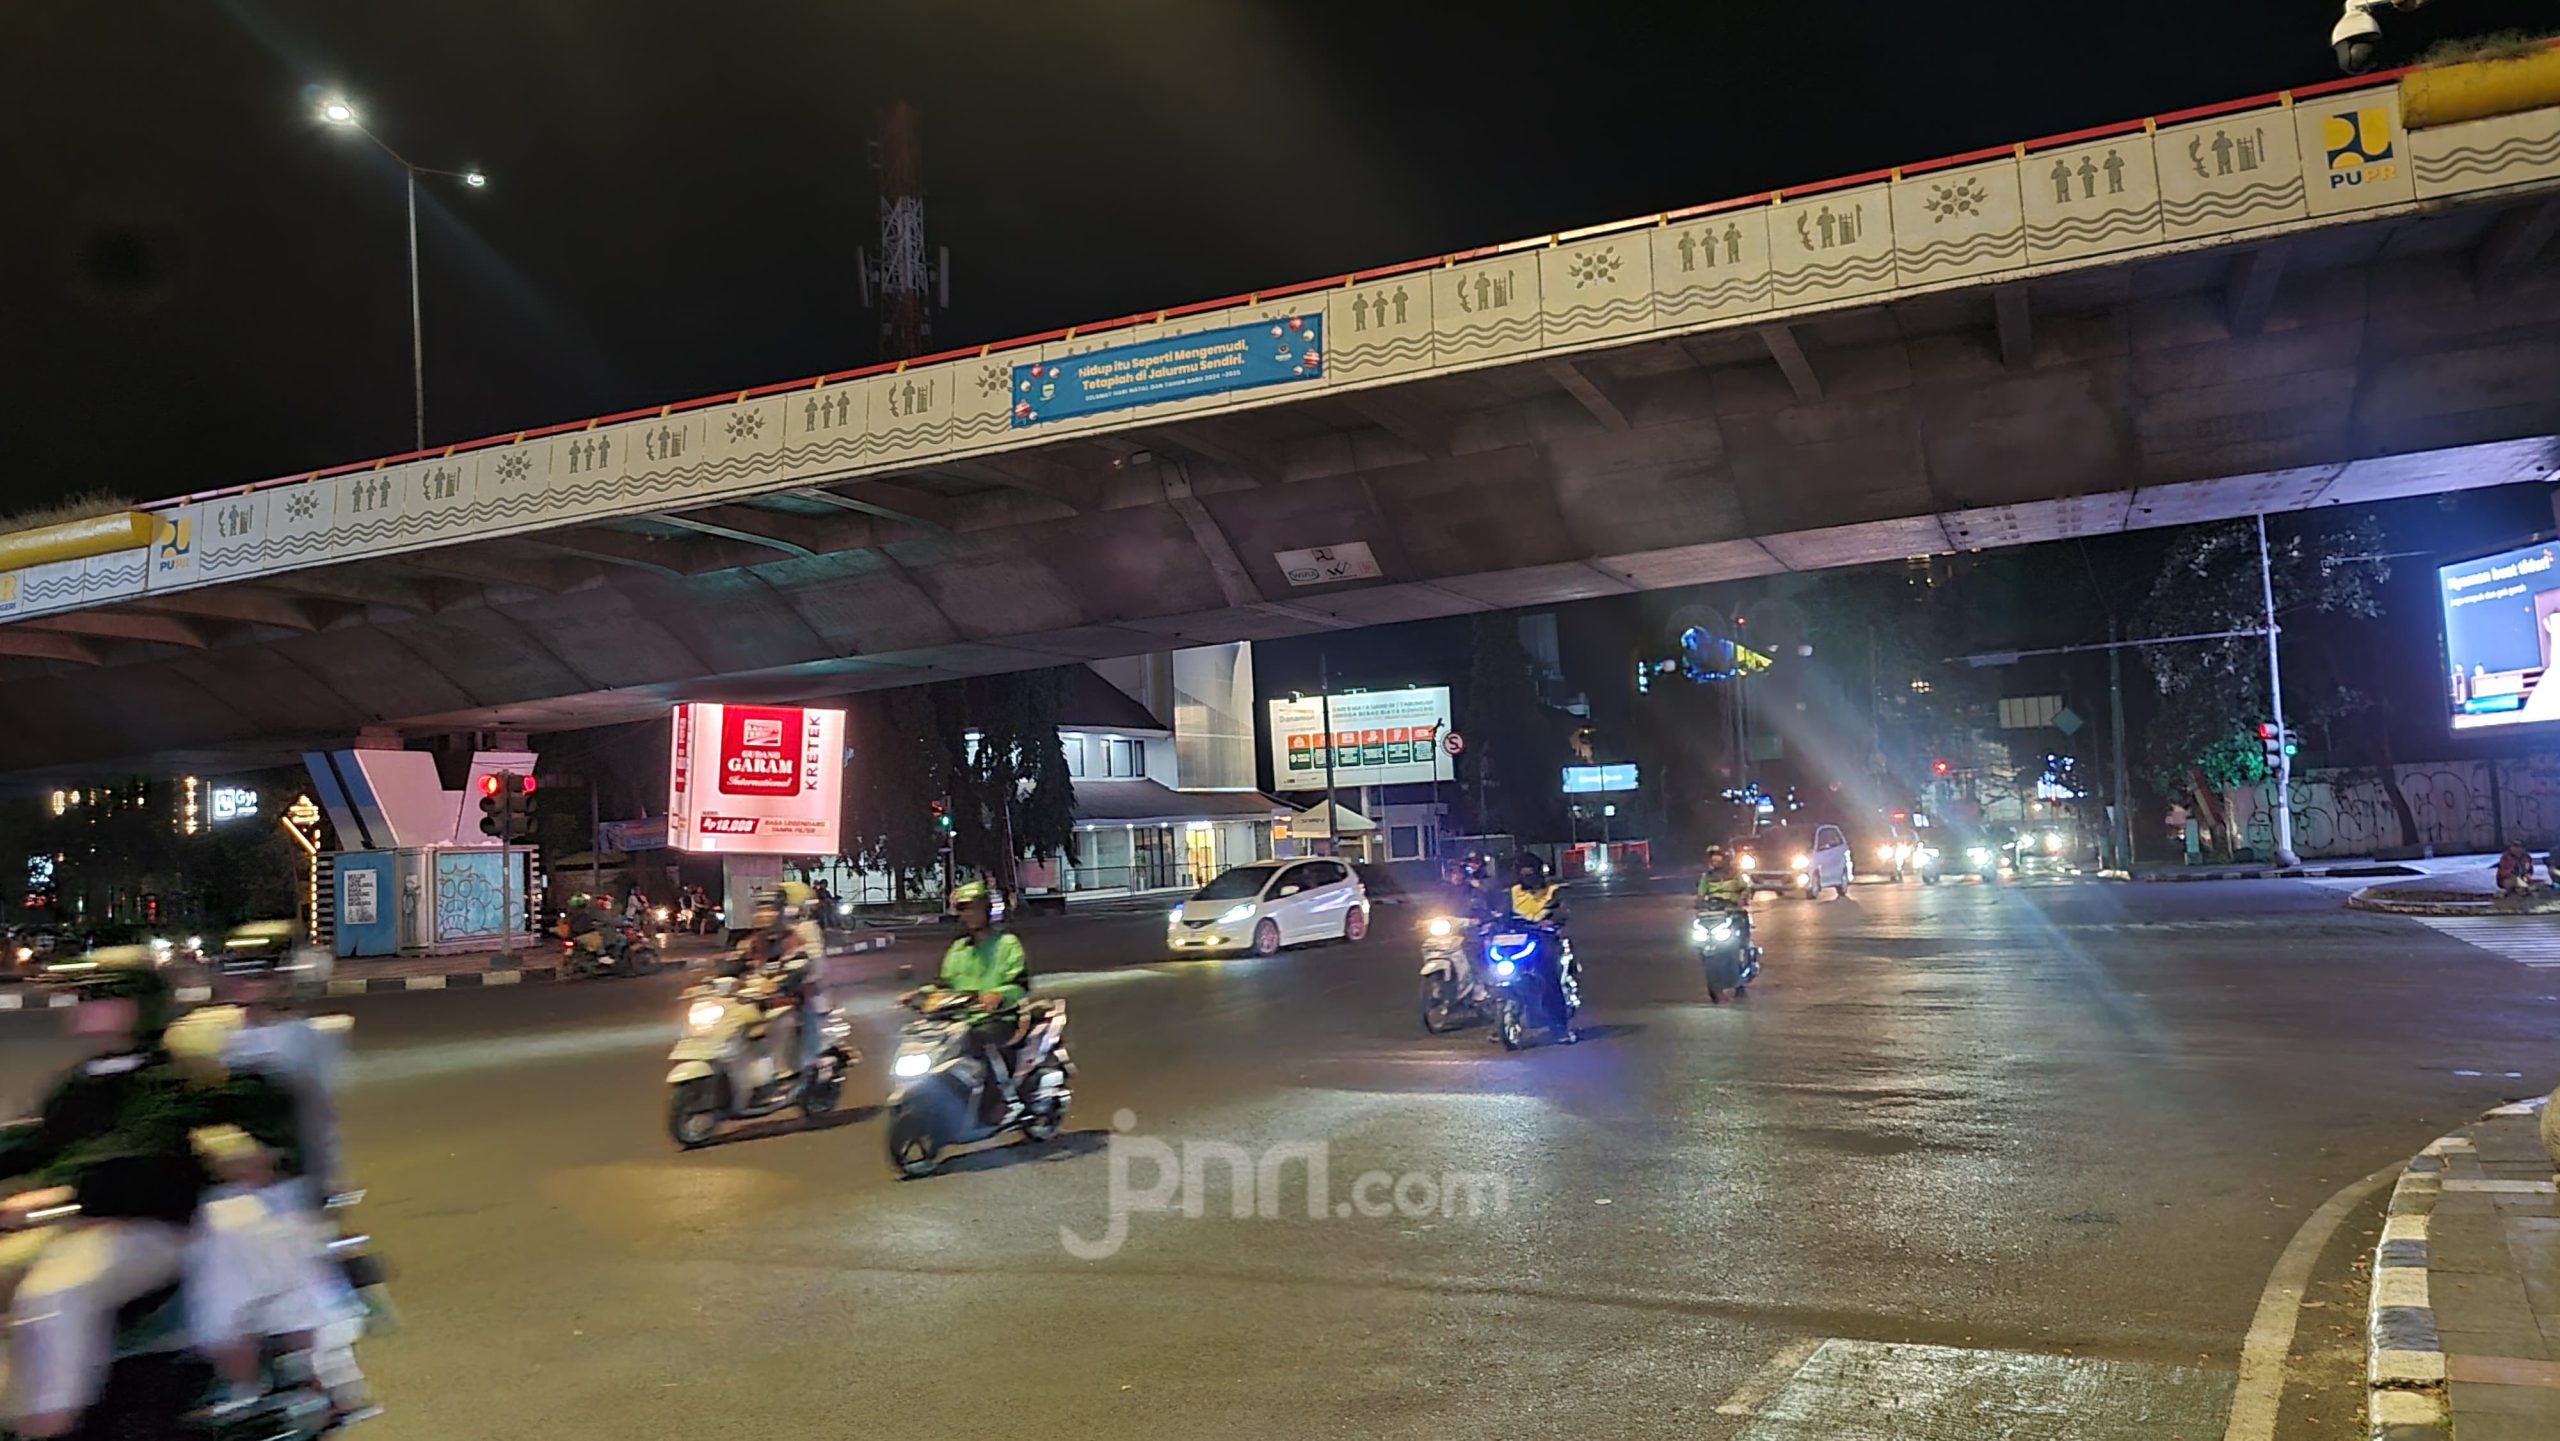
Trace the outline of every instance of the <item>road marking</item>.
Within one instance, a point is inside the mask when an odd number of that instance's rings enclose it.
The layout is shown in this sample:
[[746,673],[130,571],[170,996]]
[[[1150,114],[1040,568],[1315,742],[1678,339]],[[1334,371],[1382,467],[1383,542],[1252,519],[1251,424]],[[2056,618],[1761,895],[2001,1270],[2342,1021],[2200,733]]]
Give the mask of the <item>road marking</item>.
[[2422,916],[2411,918],[2433,930],[2519,964],[2534,968],[2560,969],[2560,918],[2529,916]]
[[1714,1409],[1718,1415],[1751,1416],[1763,1404],[1778,1393],[1824,1343],[1823,1338],[1804,1338],[1783,1348]]
[[2308,1216],[2282,1251],[2264,1287],[2243,1346],[2237,1384],[2224,1441],[2269,1441],[2274,1435],[2286,1377],[2286,1367],[2299,1320],[2300,1309],[2317,1261],[2351,1211],[2395,1180],[2403,1167],[2395,1163],[2342,1188]]

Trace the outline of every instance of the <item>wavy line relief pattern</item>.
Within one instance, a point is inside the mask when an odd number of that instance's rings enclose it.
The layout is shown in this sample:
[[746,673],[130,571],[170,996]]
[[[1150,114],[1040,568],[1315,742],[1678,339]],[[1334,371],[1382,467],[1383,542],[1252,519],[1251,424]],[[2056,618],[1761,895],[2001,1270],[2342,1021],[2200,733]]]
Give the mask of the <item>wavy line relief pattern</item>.
[[2118,207],[2087,216],[2062,216],[2050,221],[2030,223],[2026,233],[2031,247],[2045,249],[2068,245],[2089,244],[2122,236],[2156,231],[2160,225],[2161,205],[2156,201],[2145,206]]
[[1540,324],[1534,314],[1519,317],[1456,327],[1442,332],[1440,338],[1442,349],[1454,352],[1480,351],[1536,343]]
[[1657,298],[1658,309],[1667,314],[1745,304],[1759,305],[1767,303],[1771,288],[1771,275],[1764,270],[1751,275],[1731,277],[1711,284],[1695,284],[1661,292]]
[[127,586],[138,587],[139,574],[125,575],[89,573],[76,570],[54,577],[32,577],[21,581],[21,596],[30,603],[101,596]]
[[991,413],[917,424],[763,452],[740,452],[665,470],[594,479],[572,486],[523,491],[458,507],[295,534],[207,552],[199,559],[199,570],[208,575],[238,573],[354,545],[378,545],[387,541],[413,539],[425,530],[448,530],[489,521],[516,522],[571,511],[599,509],[630,501],[666,499],[689,490],[711,488],[764,473],[804,469],[857,460],[918,438],[935,446],[1003,429],[1004,416]]
[[2208,192],[2184,201],[2163,200],[2163,215],[2174,226],[2189,226],[2202,219],[2232,220],[2270,209],[2300,207],[2304,202],[2305,184],[2300,176],[2283,183],[2262,182],[2226,192]]
[[1631,324],[1647,324],[1653,319],[1654,305],[1650,295],[1637,295],[1603,303],[1572,306],[1550,314],[1546,322],[1551,330],[1563,334],[1614,328]]
[[1878,281],[1890,282],[1894,273],[1892,255],[1884,254],[1809,265],[1799,270],[1780,273],[1773,278],[1773,290],[1776,295],[1789,298],[1806,295],[1817,290],[1837,290],[1856,284],[1871,284]]
[[2438,156],[2418,155],[2414,163],[2418,180],[2436,185],[2468,177],[2493,178],[2517,167],[2547,168],[2560,163],[2560,130],[2544,137],[2514,136],[2491,146],[2458,146]]
[[1941,239],[1906,248],[1896,247],[1896,262],[1904,270],[1930,270],[1970,264],[1986,259],[2023,259],[2025,245],[2023,229],[2003,232],[1984,233],[1963,240]]
[[1333,369],[1337,371],[1354,371],[1394,364],[1407,364],[1417,361],[1427,361],[1433,352],[1429,335],[1420,333],[1403,337],[1358,343],[1334,349],[1332,355]]

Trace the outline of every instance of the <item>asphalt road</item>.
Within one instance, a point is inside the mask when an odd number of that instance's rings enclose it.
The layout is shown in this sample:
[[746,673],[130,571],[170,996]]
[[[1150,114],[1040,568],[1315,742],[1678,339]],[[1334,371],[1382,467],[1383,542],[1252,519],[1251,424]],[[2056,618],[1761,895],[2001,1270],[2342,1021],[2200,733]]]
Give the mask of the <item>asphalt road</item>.
[[[894,1020],[883,983],[856,997],[867,1059],[831,1125],[763,1124],[692,1155],[665,1137],[662,1081],[676,995],[673,979],[352,998],[360,1043],[346,1124],[407,1325],[367,1350],[388,1414],[374,1438],[541,1438],[1064,1435],[1439,1437],[1484,1424],[1518,1435],[1843,1435],[1778,1386],[1821,1340],[1942,1345],[1917,1361],[1943,1379],[1975,1352],[2004,1353],[1994,1406],[2040,1368],[2113,1361],[2102,1398],[2060,1430],[1937,1417],[1927,1435],[2217,1436],[2244,1340],[2277,1257],[2324,1199],[2487,1106],[2553,1084],[2560,973],[2524,968],[2300,882],[2187,886],[1860,887],[1848,901],[1763,903],[1768,973],[1742,1004],[1708,1006],[1683,943],[1686,903],[1667,892],[1584,898],[1574,928],[1588,977],[1582,1044],[1506,1055],[1479,1031],[1427,1039],[1414,1022],[1411,914],[1387,910],[1369,941],[1251,961],[1155,963],[1162,920],[1151,913],[1032,922],[1026,932],[1044,987],[1069,997],[1080,1084],[1067,1137],[968,1157],[920,1183],[892,1179],[876,1115]],[[2352,1261],[2380,1210],[2376,1197],[2320,1253],[2277,1436],[2356,1435],[2363,1291]],[[1326,1158],[1320,1220],[1308,1216],[1303,1161],[1288,1165],[1265,1214],[1233,1215],[1230,1164],[1312,1142]],[[0,1017],[0,1097],[27,1098],[70,1051],[42,1014]],[[1186,1152],[1200,1177],[1154,1211],[1127,1204],[1110,1255],[1082,1260],[1067,1244],[1110,1242],[1113,1185],[1147,1203],[1157,1144]],[[1858,1383],[1918,1395],[1887,1366]],[[1982,1395],[1909,1402],[1961,1413]]]

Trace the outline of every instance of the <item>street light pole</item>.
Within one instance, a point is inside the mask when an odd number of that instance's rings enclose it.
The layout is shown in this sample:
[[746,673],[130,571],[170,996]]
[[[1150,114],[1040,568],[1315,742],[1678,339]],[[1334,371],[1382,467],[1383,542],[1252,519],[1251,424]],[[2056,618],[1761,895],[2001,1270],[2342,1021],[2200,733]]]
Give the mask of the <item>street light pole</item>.
[[423,451],[425,447],[425,413],[423,367],[423,336],[417,217],[417,171],[404,165],[406,199],[408,276],[412,334],[414,448]]
[[414,449],[426,449],[423,359],[423,331],[417,202],[418,179],[423,175],[455,178],[471,189],[485,188],[489,179],[482,170],[446,170],[416,165],[363,125],[355,109],[346,101],[332,99],[319,106],[318,116],[324,123],[361,134],[404,170],[409,296],[412,326],[413,420]]

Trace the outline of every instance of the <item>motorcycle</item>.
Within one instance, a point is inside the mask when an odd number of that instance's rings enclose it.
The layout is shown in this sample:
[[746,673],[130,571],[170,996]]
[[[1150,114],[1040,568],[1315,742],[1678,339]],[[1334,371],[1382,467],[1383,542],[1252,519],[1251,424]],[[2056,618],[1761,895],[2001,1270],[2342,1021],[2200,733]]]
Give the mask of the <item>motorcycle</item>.
[[1429,1034],[1441,1034],[1466,1024],[1491,1018],[1494,1011],[1494,995],[1483,983],[1484,970],[1477,958],[1482,944],[1477,924],[1470,920],[1445,916],[1432,918],[1424,924],[1423,963],[1420,973],[1418,1005],[1422,1027]]
[[1521,920],[1487,922],[1481,955],[1494,996],[1494,1037],[1509,1051],[1532,1045],[1545,1033],[1568,1045],[1578,1039],[1571,1023],[1580,1006],[1579,973],[1569,942],[1552,926],[1534,926]]
[[[117,1308],[110,1368],[98,1398],[71,1434],[81,1441],[313,1441],[376,1413],[375,1408],[344,1412],[322,1381],[324,1369],[313,1349],[287,1349],[282,1338],[270,1338],[264,1347],[262,1393],[244,1404],[218,1405],[224,1390],[210,1361],[192,1350],[180,1281],[174,1280]],[[365,1236],[342,1236],[327,1248],[350,1288],[362,1296],[366,1317],[379,1316],[380,1268],[367,1252]],[[0,1202],[16,1228],[42,1230],[73,1224],[80,1214],[76,1203],[54,1203],[49,1193],[29,1193]],[[315,1341],[320,1348],[349,1347],[369,1327],[351,1318],[343,1324],[331,1323]],[[331,1212],[341,1209],[362,1193],[328,1199]]]
[[1710,1001],[1719,1005],[1727,993],[1735,1000],[1744,998],[1748,984],[1759,974],[1760,947],[1747,941],[1748,931],[1741,909],[1727,902],[1702,898],[1693,915],[1690,932],[1691,943],[1699,957]]
[[662,965],[655,944],[626,925],[606,922],[583,934],[572,934],[565,918],[552,929],[561,942],[563,979],[573,979],[598,976],[643,976],[656,973]]
[[[672,1138],[687,1150],[707,1144],[724,1122],[763,1117],[796,1105],[810,1119],[826,1115],[838,1106],[849,1070],[861,1057],[850,1041],[851,1024],[839,1007],[827,1006],[820,1018],[822,1048],[816,1066],[804,1072],[798,1067],[800,1010],[795,1004],[769,1011],[766,1005],[777,996],[770,987],[725,975],[687,989],[681,997],[683,1029],[669,1056],[669,1127]],[[787,1015],[793,1023],[788,1029],[772,1023]]]
[[903,1027],[892,1068],[887,1144],[890,1161],[905,1177],[918,1178],[935,1172],[947,1148],[990,1139],[1012,1129],[1034,1144],[1053,1140],[1061,1131],[1071,1099],[1075,1067],[1064,1045],[1066,1010],[1063,1000],[1026,1001],[1020,1039],[1014,1043],[1010,1074],[998,1069],[971,1036],[974,994],[928,988],[902,996],[900,1003],[919,1013]]

